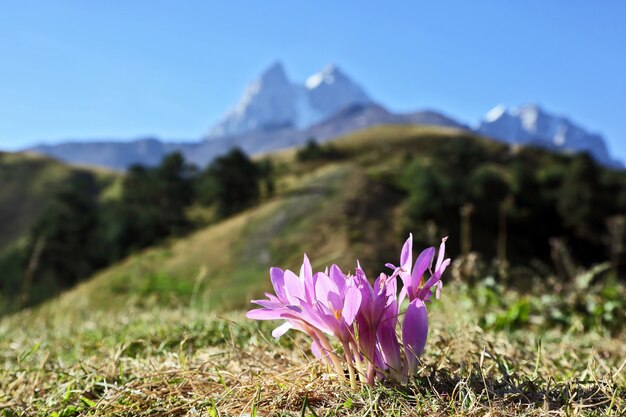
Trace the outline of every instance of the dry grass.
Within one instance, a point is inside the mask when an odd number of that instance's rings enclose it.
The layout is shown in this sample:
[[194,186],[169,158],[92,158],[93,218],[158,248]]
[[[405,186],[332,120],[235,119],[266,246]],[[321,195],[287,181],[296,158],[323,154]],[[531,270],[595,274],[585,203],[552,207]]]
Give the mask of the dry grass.
[[27,314],[3,321],[1,327],[0,407],[8,415],[83,415],[148,416],[221,415],[438,415],[499,416],[588,415],[617,416],[626,413],[626,359],[623,337],[611,337],[578,329],[547,329],[543,331],[489,332],[477,326],[478,318],[458,287],[451,285],[446,288],[446,298],[431,309],[431,332],[419,374],[408,386],[381,384],[354,392],[336,375],[327,374],[327,369],[309,356],[307,339],[297,335],[276,341],[268,339],[270,325],[245,321],[240,313],[208,317],[191,309],[130,311],[113,315],[95,313],[86,317],[54,316],[32,323]]

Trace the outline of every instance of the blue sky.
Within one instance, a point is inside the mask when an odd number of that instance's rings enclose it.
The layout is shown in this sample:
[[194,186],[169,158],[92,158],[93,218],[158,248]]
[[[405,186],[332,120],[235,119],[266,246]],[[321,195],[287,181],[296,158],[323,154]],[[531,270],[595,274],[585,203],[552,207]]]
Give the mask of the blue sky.
[[397,2],[273,0],[257,1],[166,1],[154,0],[62,1],[0,0],[0,149],[14,149],[41,142],[52,143],[69,139],[127,139],[151,135],[173,140],[198,140],[222,114],[236,103],[246,85],[272,61],[282,60],[292,80],[302,80],[332,61],[362,85],[377,100],[395,111],[435,108],[473,125],[491,108],[500,102],[510,106],[537,101],[549,110],[568,115],[586,127],[604,134],[614,155],[626,161],[626,1],[594,2],[571,0],[481,1],[413,1]]

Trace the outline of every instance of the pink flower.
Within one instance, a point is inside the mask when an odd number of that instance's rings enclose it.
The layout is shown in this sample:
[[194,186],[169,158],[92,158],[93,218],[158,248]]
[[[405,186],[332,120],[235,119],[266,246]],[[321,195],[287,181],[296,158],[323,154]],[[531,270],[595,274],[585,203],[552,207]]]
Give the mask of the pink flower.
[[[422,251],[412,266],[412,234],[402,248],[399,267],[387,264],[393,271],[392,275],[380,274],[372,287],[358,261],[354,275],[344,274],[338,266],[332,265],[329,271],[313,273],[310,262],[305,254],[299,276],[288,270],[270,268],[270,276],[275,294],[266,293],[266,299],[251,301],[262,308],[249,311],[246,317],[259,320],[285,320],[271,334],[277,338],[290,329],[302,331],[312,338],[312,351],[316,357],[326,359],[341,376],[345,364],[349,369],[351,385],[356,387],[356,378],[373,385],[376,377],[383,378],[388,376],[400,380],[404,380],[415,373],[419,357],[424,351],[428,330],[428,316],[425,302],[429,302],[432,295],[431,289],[436,286],[436,299],[440,296],[442,275],[451,259],[444,259],[446,238],[442,239],[435,267],[432,271],[435,249],[431,247]],[[333,336],[343,348],[343,359],[332,347],[327,336]],[[402,302],[408,296],[409,302],[402,322],[400,309]],[[403,282],[403,289],[397,294],[397,277]],[[401,344],[398,338],[397,329],[401,325]],[[425,282],[425,275],[427,271],[431,274]]]

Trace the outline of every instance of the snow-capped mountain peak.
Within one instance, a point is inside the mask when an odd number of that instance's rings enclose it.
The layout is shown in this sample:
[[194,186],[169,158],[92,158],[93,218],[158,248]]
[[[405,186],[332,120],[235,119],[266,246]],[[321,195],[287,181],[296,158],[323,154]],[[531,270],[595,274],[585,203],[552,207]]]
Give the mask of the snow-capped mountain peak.
[[335,65],[330,65],[309,77],[303,84],[291,83],[280,61],[269,66],[254,82],[249,85],[239,102],[210,132],[209,138],[213,138],[240,134],[255,131],[264,131],[288,127],[305,128],[320,121],[346,106],[371,103],[368,95]]
[[502,105],[498,105],[487,113],[476,130],[481,134],[510,143],[535,145],[568,153],[575,152],[588,152],[599,162],[605,165],[617,167],[622,166],[617,161],[613,160],[610,156],[604,140],[601,135],[587,131],[564,116],[552,114],[548,112],[535,103],[514,108],[507,108]]
[[364,91],[364,90],[343,73],[336,65],[329,65],[319,72],[309,77],[305,83],[310,103],[313,108],[320,113],[328,116],[348,106],[359,104],[367,104],[372,102]]

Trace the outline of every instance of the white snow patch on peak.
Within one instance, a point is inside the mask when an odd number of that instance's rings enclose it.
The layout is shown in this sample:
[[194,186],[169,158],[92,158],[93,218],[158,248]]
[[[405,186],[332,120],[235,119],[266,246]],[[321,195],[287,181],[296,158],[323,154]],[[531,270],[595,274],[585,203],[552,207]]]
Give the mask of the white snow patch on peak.
[[503,104],[499,104],[492,109],[488,112],[486,114],[484,117],[484,121],[487,122],[492,122],[498,119],[503,116],[506,112],[507,110],[505,106]]
[[305,84],[306,88],[311,89],[315,88],[320,85],[323,81],[325,76],[321,73],[317,73],[312,75],[305,81]]
[[335,81],[336,75],[339,71],[338,67],[334,64],[330,64],[324,68],[320,71],[314,74],[307,78],[305,82],[305,87],[308,89],[313,89],[319,86],[323,83],[328,84],[333,84]]
[[564,124],[560,124],[562,125],[559,125],[555,134],[553,138],[553,144],[557,146],[564,146],[566,143],[568,127]]
[[539,107],[536,105],[528,105],[520,108],[517,112],[521,120],[523,127],[528,131],[533,132],[537,132],[537,123],[540,111]]

